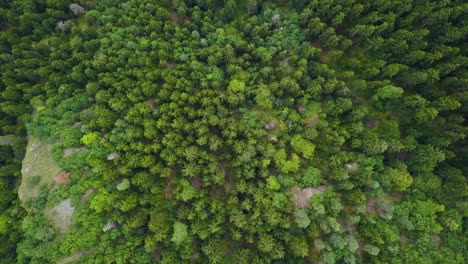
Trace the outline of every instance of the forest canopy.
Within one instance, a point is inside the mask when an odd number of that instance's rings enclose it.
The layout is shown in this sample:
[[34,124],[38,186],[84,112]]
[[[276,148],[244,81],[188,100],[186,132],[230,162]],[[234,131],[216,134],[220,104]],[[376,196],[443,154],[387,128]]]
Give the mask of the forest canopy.
[[468,59],[467,55],[468,3],[460,0],[395,1],[347,0],[239,0],[127,0],[13,0],[0,2],[0,241],[0,263],[397,263],[463,263],[467,262],[468,170]]

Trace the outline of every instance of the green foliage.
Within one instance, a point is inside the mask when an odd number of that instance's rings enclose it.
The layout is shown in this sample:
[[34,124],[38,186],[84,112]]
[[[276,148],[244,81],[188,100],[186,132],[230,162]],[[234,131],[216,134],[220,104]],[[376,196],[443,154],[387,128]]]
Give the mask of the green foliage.
[[85,134],[81,139],[81,141],[87,146],[95,145],[99,143],[100,137],[99,133],[97,132],[92,132]]
[[245,82],[244,82],[237,80],[233,80],[229,83],[228,90],[228,91],[236,93],[244,92],[246,88],[245,86]]
[[404,191],[410,187],[413,182],[413,179],[410,174],[406,171],[406,167],[404,167],[400,169],[392,168],[387,168],[385,172],[385,175],[390,178],[390,179],[395,187],[396,190],[400,191]]
[[434,146],[430,145],[422,145],[417,148],[412,156],[411,156],[409,161],[412,168],[416,171],[432,171],[438,163],[446,159],[445,153],[438,148]]
[[182,243],[186,242],[186,241],[188,237],[187,226],[184,224],[180,222],[175,222],[173,226],[173,233],[171,239],[171,241],[175,243],[178,246],[182,245]]
[[400,217],[399,221],[406,229],[411,230],[416,230],[420,231],[427,232],[439,233],[442,229],[440,225],[436,221],[436,214],[445,210],[445,206],[437,204],[430,200],[427,201],[415,200],[413,201],[407,201],[398,206],[395,210],[395,213]]
[[40,179],[41,181],[41,176],[34,176],[27,178],[27,183],[26,183],[28,187],[32,188],[35,187],[38,183],[39,185]]
[[295,135],[291,140],[291,145],[294,150],[302,154],[303,157],[307,159],[311,159],[313,157],[315,150],[315,145],[303,138],[299,135]]
[[[60,263],[69,260],[82,263],[266,263],[279,262],[302,263],[465,263],[467,199],[467,113],[465,31],[466,4],[459,1],[374,1],[370,4],[358,1],[203,1],[99,1],[13,0],[0,3],[0,211],[0,263]],[[52,178],[38,193],[38,199],[25,203],[16,198],[25,144],[8,138],[25,138],[28,134],[55,145],[54,154],[63,171],[72,173],[66,184],[56,184]],[[72,228],[59,236],[43,213],[52,212],[56,202],[70,197],[75,207]],[[34,178],[24,178],[24,183],[34,185]],[[119,158],[109,158],[109,153],[119,153]],[[103,232],[106,222],[113,227]]]
[[273,204],[276,208],[281,209],[285,208],[286,205],[288,201],[287,202],[287,197],[282,193],[276,193],[273,198],[272,204]]
[[130,181],[128,179],[124,179],[117,185],[117,189],[120,191],[123,191],[128,189],[130,186]]
[[296,210],[294,214],[296,219],[297,225],[301,228],[306,228],[310,225],[311,221],[308,216],[306,211],[301,209],[300,210]]
[[275,177],[271,176],[267,179],[267,188],[270,190],[274,191],[278,191],[281,187],[281,186],[278,182]]
[[387,85],[378,89],[376,93],[376,97],[379,99],[389,99],[400,98],[403,94],[404,90],[402,88],[393,86],[394,85]]
[[373,256],[376,256],[380,253],[380,249],[378,247],[371,245],[366,245],[363,247],[363,251],[364,251]]
[[294,256],[301,257],[305,257],[309,255],[308,241],[304,238],[306,237],[294,237],[290,242],[290,248]]
[[318,169],[314,167],[309,167],[305,172],[302,178],[302,186],[307,187],[315,187],[319,185],[322,180],[321,171]]

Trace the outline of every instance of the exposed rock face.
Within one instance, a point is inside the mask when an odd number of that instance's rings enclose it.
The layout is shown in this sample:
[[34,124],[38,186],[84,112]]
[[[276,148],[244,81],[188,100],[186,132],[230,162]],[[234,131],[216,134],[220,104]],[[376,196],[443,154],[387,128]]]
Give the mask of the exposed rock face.
[[315,188],[310,188],[312,187],[301,189],[296,186],[295,188],[294,186],[292,190],[293,194],[293,202],[295,207],[298,208],[305,208],[309,206],[309,202],[310,198],[314,195],[320,195],[324,193],[328,187],[324,186],[319,186]]

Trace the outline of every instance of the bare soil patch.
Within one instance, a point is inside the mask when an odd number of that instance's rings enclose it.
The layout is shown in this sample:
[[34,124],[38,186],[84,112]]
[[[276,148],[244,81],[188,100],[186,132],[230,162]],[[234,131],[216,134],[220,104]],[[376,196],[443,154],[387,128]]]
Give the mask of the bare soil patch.
[[0,24],[0,31],[6,31],[10,28],[11,24],[9,22],[5,21],[1,23]]
[[320,120],[318,116],[311,118],[307,120],[306,121],[306,127],[309,127],[317,124],[319,121]]
[[56,261],[58,262],[55,263],[60,264],[64,264],[73,263],[77,260],[93,251],[95,249],[90,249],[92,250],[83,251],[79,251],[67,257],[62,258]]
[[379,120],[375,119],[371,119],[369,120],[365,123],[365,126],[368,128],[373,128],[379,125]]
[[437,248],[439,248],[442,242],[442,238],[438,235],[433,235],[432,238]]
[[165,196],[167,199],[171,199],[173,195],[174,183],[173,185],[172,179],[176,176],[177,172],[176,169],[173,169],[170,177],[166,179],[167,186],[163,189],[163,192]]
[[146,100],[146,102],[149,106],[151,110],[157,109],[156,108],[157,106],[154,100],[155,99],[150,99]]
[[410,242],[409,238],[407,236],[401,235],[399,237],[399,242],[403,245],[408,245]]
[[404,161],[408,158],[409,154],[408,152],[398,152],[397,154],[396,152],[396,157],[400,160]]
[[177,64],[175,62],[171,61],[169,62],[168,63],[167,69],[168,67],[168,69],[172,69],[176,67]]
[[161,258],[161,256],[163,252],[163,247],[162,245],[158,245],[158,247],[153,251],[151,255],[154,260],[159,261]]
[[283,64],[285,66],[290,66],[289,63],[290,58],[291,57],[287,56],[282,60],[281,59],[281,64]]
[[66,233],[69,228],[71,227],[72,223],[72,217],[74,210],[74,209],[71,203],[71,199],[69,198],[64,200],[57,205],[51,209],[46,210],[46,214],[52,221],[54,225],[55,226],[60,230],[61,234],[62,234]]
[[59,185],[63,184],[69,180],[70,173],[62,171],[62,172],[59,173],[55,178],[55,183],[59,184]]
[[345,231],[352,233],[356,230],[356,226],[348,219],[339,218],[338,221],[342,227],[343,227]]
[[89,198],[89,196],[93,193],[94,193],[95,190],[91,188],[90,188],[88,189],[87,189],[81,200],[81,202],[86,202]]
[[67,157],[79,152],[87,152],[90,150],[84,147],[79,147],[77,148],[68,148],[64,149],[63,154],[64,157]]
[[312,187],[301,189],[297,186],[296,186],[292,188],[294,206],[297,208],[305,208],[309,206],[309,202],[310,198],[314,195],[320,195],[324,193],[327,188],[326,186],[319,186],[315,188],[310,188]]
[[200,177],[193,177],[195,178],[190,178],[189,180],[191,184],[195,189],[199,190],[202,186],[202,178]]
[[179,19],[176,12],[172,12],[171,15],[171,23],[174,25],[178,25]]
[[367,213],[370,214],[374,214],[374,215],[378,213],[378,208],[377,203],[382,200],[378,199],[380,198],[372,198],[367,201],[367,207],[366,205]]
[[350,162],[352,163],[345,164],[345,167],[348,172],[353,172],[359,169],[359,164],[356,162]]

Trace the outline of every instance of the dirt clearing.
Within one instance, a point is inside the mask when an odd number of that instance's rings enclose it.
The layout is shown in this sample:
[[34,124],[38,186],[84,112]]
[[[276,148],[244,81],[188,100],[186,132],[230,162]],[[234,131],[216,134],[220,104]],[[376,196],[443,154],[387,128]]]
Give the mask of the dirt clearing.
[[74,210],[74,209],[71,203],[71,199],[69,198],[68,198],[59,203],[59,204],[51,209],[47,209],[47,210],[45,214],[51,219],[54,224],[60,231],[63,234],[71,227],[72,223],[72,217]]
[[22,167],[21,171],[22,175],[22,181],[18,191],[19,198],[23,201],[28,200],[37,196],[41,187],[44,186],[49,189],[53,186],[56,176],[61,170],[54,160],[51,153],[52,145],[33,137],[31,135],[28,139],[25,156],[22,163]]

